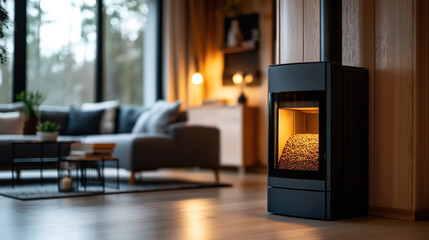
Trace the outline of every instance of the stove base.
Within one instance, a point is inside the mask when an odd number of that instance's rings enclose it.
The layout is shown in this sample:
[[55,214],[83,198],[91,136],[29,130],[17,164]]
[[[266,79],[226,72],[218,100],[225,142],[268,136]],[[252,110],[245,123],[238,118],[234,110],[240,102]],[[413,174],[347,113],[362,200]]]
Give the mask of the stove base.
[[306,190],[284,189],[280,188],[268,187],[268,212],[276,214],[308,218],[328,220],[332,220],[330,217],[329,211],[327,211],[328,206],[327,201],[327,197],[329,199],[330,193],[323,191],[310,191]]
[[345,190],[336,194],[329,191],[320,191],[296,189],[290,189],[274,187],[268,187],[267,204],[268,202],[267,211],[276,214],[298,217],[326,220],[334,220],[365,216],[368,214],[367,196],[364,189]]

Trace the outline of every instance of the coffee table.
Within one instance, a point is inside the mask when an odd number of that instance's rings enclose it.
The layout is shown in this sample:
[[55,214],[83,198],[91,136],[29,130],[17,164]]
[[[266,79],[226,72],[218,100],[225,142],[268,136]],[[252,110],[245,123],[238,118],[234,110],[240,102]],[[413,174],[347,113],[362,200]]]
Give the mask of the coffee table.
[[[43,176],[43,171],[47,165],[57,165],[62,155],[63,156],[68,155],[70,144],[77,141],[66,141],[44,142],[37,140],[18,140],[12,142],[12,169],[11,167],[12,175],[12,189],[15,185],[15,171],[19,166],[21,170],[23,166],[30,166],[31,168],[38,167],[40,170],[40,184],[43,186],[44,181]],[[64,151],[63,147],[67,148]]]
[[[58,190],[62,191],[60,182],[63,177],[70,177],[75,183],[76,191],[79,191],[79,186],[82,185],[85,191],[87,190],[89,175],[88,177],[87,170],[90,168],[94,168],[98,169],[98,179],[97,183],[90,186],[97,185],[102,186],[102,192],[105,192],[105,175],[104,171],[106,162],[114,162],[116,166],[116,188],[119,189],[119,159],[115,157],[110,156],[88,157],[67,156],[59,158],[58,171]],[[67,165],[66,167],[63,165]]]

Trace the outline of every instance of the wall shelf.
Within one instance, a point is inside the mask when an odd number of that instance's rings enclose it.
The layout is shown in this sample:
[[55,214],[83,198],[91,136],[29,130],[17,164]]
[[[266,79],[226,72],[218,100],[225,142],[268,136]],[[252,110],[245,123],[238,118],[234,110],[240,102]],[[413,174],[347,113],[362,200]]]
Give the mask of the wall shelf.
[[237,47],[227,48],[223,48],[222,50],[224,54],[240,53],[243,52],[252,51],[257,49],[257,47],[252,47],[254,48],[239,46]]
[[[232,80],[232,76],[237,72],[241,72],[253,75],[253,81],[247,85],[254,86],[259,86],[259,78],[259,16],[257,13],[238,16],[239,26],[243,39],[241,45],[236,47],[225,47],[222,49],[224,57],[223,86],[235,86]],[[224,23],[224,42],[226,46],[228,31],[229,30],[233,19],[229,18],[225,18]]]

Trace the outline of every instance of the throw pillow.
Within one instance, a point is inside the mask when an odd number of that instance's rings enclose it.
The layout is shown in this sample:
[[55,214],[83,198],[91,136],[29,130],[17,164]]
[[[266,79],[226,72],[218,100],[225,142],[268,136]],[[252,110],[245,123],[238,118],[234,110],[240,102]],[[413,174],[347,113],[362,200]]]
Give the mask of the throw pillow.
[[152,106],[147,110],[142,113],[141,114],[138,118],[131,132],[134,133],[143,133],[147,132],[147,128],[148,122],[150,118],[153,114],[154,112],[158,111],[158,107],[159,108],[163,105],[165,101],[161,100],[159,100]]
[[114,132],[115,128],[115,123],[117,111],[117,109],[119,105],[119,101],[115,100],[116,101],[108,101],[96,103],[85,103],[83,104],[81,109],[86,111],[89,110],[104,110],[104,112],[101,119],[100,128],[100,133],[105,134],[110,134]]
[[25,115],[18,111],[14,111],[16,112],[10,112],[0,113],[0,134],[19,134],[19,135],[23,134],[24,125],[25,119]]
[[58,131],[60,135],[66,135],[67,133],[68,120],[69,116],[70,107],[60,106],[48,106],[44,105],[39,107],[40,115],[40,120],[41,122],[48,121],[54,122],[60,124],[60,128]]
[[104,110],[84,111],[80,109],[76,108],[72,106],[70,109],[67,130],[67,134],[72,135],[83,135],[100,134],[100,123]]
[[144,107],[132,105],[120,105],[117,112],[116,127],[116,131],[114,132],[121,133],[131,133],[134,126],[137,121],[137,120],[141,115],[144,112],[149,110],[151,108],[147,107]]
[[175,120],[175,119],[178,115],[180,109],[181,103],[181,101],[176,101],[173,103],[163,102],[159,104],[159,105],[156,110],[152,113],[147,122],[146,128],[146,132],[153,133],[164,133],[166,130],[169,123]]

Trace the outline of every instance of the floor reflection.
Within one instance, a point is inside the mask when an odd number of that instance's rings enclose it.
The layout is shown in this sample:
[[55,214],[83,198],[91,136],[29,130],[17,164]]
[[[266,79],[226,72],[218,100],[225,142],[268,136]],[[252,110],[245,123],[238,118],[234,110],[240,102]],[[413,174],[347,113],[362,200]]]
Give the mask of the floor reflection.
[[210,201],[206,199],[194,199],[190,200],[187,200],[180,203],[180,206],[183,211],[183,228],[185,229],[183,239],[194,240],[207,239],[211,235],[210,232],[209,226],[207,226],[207,221],[204,220],[208,217],[206,211]]

